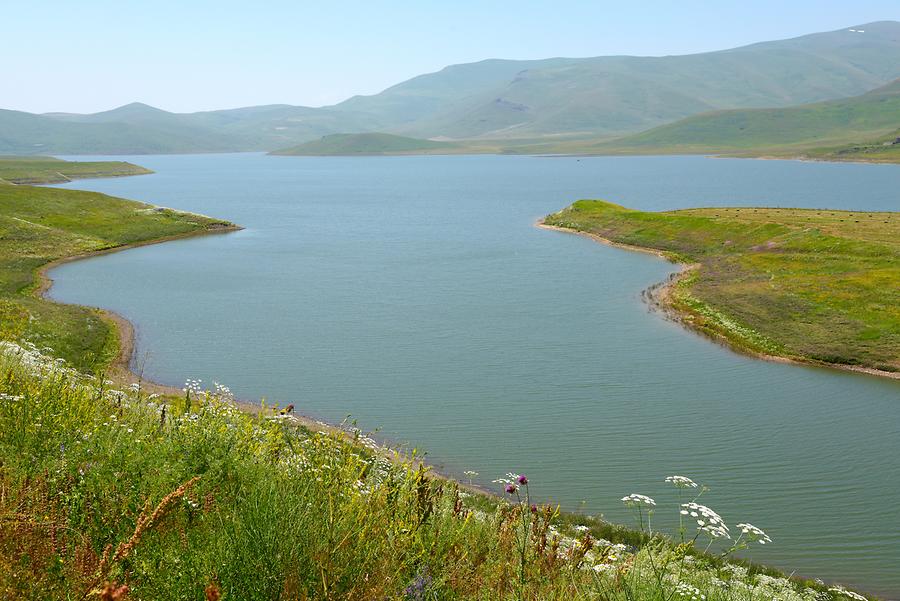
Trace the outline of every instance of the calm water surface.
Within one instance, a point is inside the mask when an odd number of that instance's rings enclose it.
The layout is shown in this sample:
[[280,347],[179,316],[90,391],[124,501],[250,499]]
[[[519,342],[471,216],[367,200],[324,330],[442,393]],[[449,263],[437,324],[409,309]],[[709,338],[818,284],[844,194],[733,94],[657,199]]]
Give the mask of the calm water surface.
[[363,427],[427,451],[432,461],[450,473],[476,469],[482,484],[508,471],[527,472],[539,496],[616,521],[630,522],[618,499],[632,491],[675,502],[662,480],[666,475],[685,474],[712,487],[705,500],[730,522],[749,521],[766,529],[777,544],[754,550],[753,559],[900,598],[900,383],[866,376],[757,361],[730,352],[651,313],[639,298],[642,290],[673,272],[675,267],[652,256],[605,247],[584,238],[533,228],[533,221],[580,198],[603,198],[646,211],[722,204],[899,210],[900,168],[894,166],[707,159],[698,157],[632,158],[437,157],[308,158],[249,155],[128,157],[158,173],[125,179],[81,181],[70,185],[230,219],[247,227],[245,231],[140,248],[65,265],[53,270],[55,299],[112,308],[137,324],[137,356],[151,378],[178,386],[187,378],[224,381],[241,397],[295,403],[302,412],[336,422],[351,414]]

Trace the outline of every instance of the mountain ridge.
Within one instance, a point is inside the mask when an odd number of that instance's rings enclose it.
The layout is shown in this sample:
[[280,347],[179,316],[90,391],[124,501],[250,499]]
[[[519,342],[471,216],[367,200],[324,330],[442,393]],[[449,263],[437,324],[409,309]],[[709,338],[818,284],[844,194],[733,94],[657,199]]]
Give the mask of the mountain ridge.
[[286,148],[336,133],[385,133],[423,139],[458,140],[499,140],[509,144],[560,137],[623,136],[713,110],[790,106],[862,94],[900,77],[900,22],[882,21],[826,32],[697,54],[647,57],[621,55],[581,58],[560,57],[534,60],[493,59],[453,65],[400,82],[374,95],[352,97],[332,106],[310,107],[277,104],[178,114],[137,102],[94,114],[51,113],[39,115],[0,109],[0,153],[119,154],[186,152],[268,151]]

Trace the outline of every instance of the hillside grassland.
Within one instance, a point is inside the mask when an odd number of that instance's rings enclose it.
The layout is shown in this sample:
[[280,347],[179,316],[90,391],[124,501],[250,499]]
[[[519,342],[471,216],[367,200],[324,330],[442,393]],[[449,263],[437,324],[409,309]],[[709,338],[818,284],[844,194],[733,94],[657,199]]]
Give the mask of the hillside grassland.
[[[630,530],[589,517],[560,513],[555,506],[532,504],[527,476],[507,474],[505,500],[473,492],[452,481],[436,477],[410,457],[378,446],[359,431],[305,430],[290,417],[264,409],[254,415],[238,410],[228,389],[218,384],[209,392],[190,382],[181,398],[162,398],[144,393],[139,386],[121,390],[62,365],[33,348],[0,341],[0,596],[11,599],[286,600],[594,600],[618,601],[688,599],[715,601],[834,601],[865,598],[842,588],[786,576],[748,563],[728,561],[728,553],[771,541],[750,525],[728,527],[711,509],[697,505],[704,517],[681,536],[682,544],[646,529]],[[656,501],[633,495],[623,499],[645,518]],[[701,550],[711,538],[726,541],[724,555],[710,555]],[[670,502],[660,500],[658,509],[678,515],[678,491],[672,489]],[[682,480],[673,480],[689,500],[705,492]]]
[[320,139],[270,153],[275,155],[324,156],[381,155],[430,154],[443,154],[464,151],[462,147],[453,143],[407,137],[383,133],[361,133],[359,134],[334,134],[325,136]]
[[122,161],[68,161],[51,157],[32,157],[0,156],[0,182],[19,184],[46,184],[63,183],[76,179],[130,176],[153,173],[149,169],[130,163]]
[[731,156],[758,156],[889,162],[897,161],[900,135],[900,79],[860,96],[784,108],[744,109],[708,112],[619,139],[592,144],[583,142],[569,143],[571,152],[623,154],[725,153]]
[[48,264],[61,259],[174,237],[233,228],[231,223],[91,192],[17,185],[1,185],[0,190],[0,339],[14,340],[26,339],[42,347],[52,348],[55,356],[60,357],[79,369],[88,372],[105,367],[118,352],[118,338],[114,327],[95,310],[50,302],[35,296],[43,284],[38,272]]
[[797,209],[731,208],[692,209],[657,213],[630,210],[608,202],[584,200],[544,219],[546,225],[594,235],[609,241],[658,251],[677,261],[697,265],[686,272],[669,288],[666,303],[692,327],[748,352],[808,362],[868,369],[895,376],[900,372],[900,214]]

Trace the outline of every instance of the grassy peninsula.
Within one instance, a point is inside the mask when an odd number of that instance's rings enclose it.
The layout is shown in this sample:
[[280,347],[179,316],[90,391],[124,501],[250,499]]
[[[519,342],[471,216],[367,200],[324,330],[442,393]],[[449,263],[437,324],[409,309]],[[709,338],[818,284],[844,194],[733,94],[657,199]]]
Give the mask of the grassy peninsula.
[[76,179],[131,176],[153,173],[148,169],[125,161],[68,161],[52,157],[34,156],[30,157],[0,156],[0,183],[29,184],[46,184],[63,183]]
[[[0,185],[0,339],[13,340],[25,339],[39,346],[52,348],[54,354],[80,370],[90,373],[104,368],[117,355],[119,342],[115,327],[96,310],[50,302],[40,298],[44,283],[40,272],[53,261],[181,236],[235,228],[232,223],[91,192],[20,185]],[[70,167],[71,172],[85,173],[94,167]],[[54,166],[57,161],[45,161]]]
[[796,209],[732,208],[691,209],[658,213],[635,211],[604,201],[584,200],[546,218],[543,224],[595,236],[607,241],[657,251],[675,261],[694,265],[665,290],[663,301],[694,328],[748,352],[806,362],[868,370],[895,377],[900,376],[900,214]]

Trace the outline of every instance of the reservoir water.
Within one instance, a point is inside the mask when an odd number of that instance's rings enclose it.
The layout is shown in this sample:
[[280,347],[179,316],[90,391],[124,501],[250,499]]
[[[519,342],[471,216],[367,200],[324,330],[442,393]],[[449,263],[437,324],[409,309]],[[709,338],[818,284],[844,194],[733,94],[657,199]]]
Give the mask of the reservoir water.
[[766,362],[738,355],[665,320],[641,301],[641,292],[677,268],[651,255],[610,248],[584,238],[535,228],[534,221],[581,198],[602,198],[645,211],[728,204],[900,211],[900,166],[666,157],[591,158],[478,156],[442,157],[281,157],[242,155],[124,157],[156,171],[154,175],[67,184],[231,220],[246,227],[243,231],[138,248],[60,266],[52,271],[54,299],[113,309],[137,325],[137,358],[149,378],[179,386],[187,378],[222,381],[241,398],[295,404],[301,412],[335,423],[350,415],[363,428],[427,452],[430,461],[451,475],[474,469],[482,486],[508,471],[527,473],[537,494],[569,508],[630,524],[619,498],[635,491],[675,505],[675,495],[662,480],[670,474],[687,475],[712,487],[703,499],[731,524],[747,520],[766,530],[776,543],[753,550],[751,559],[900,599],[900,382],[831,370]]

